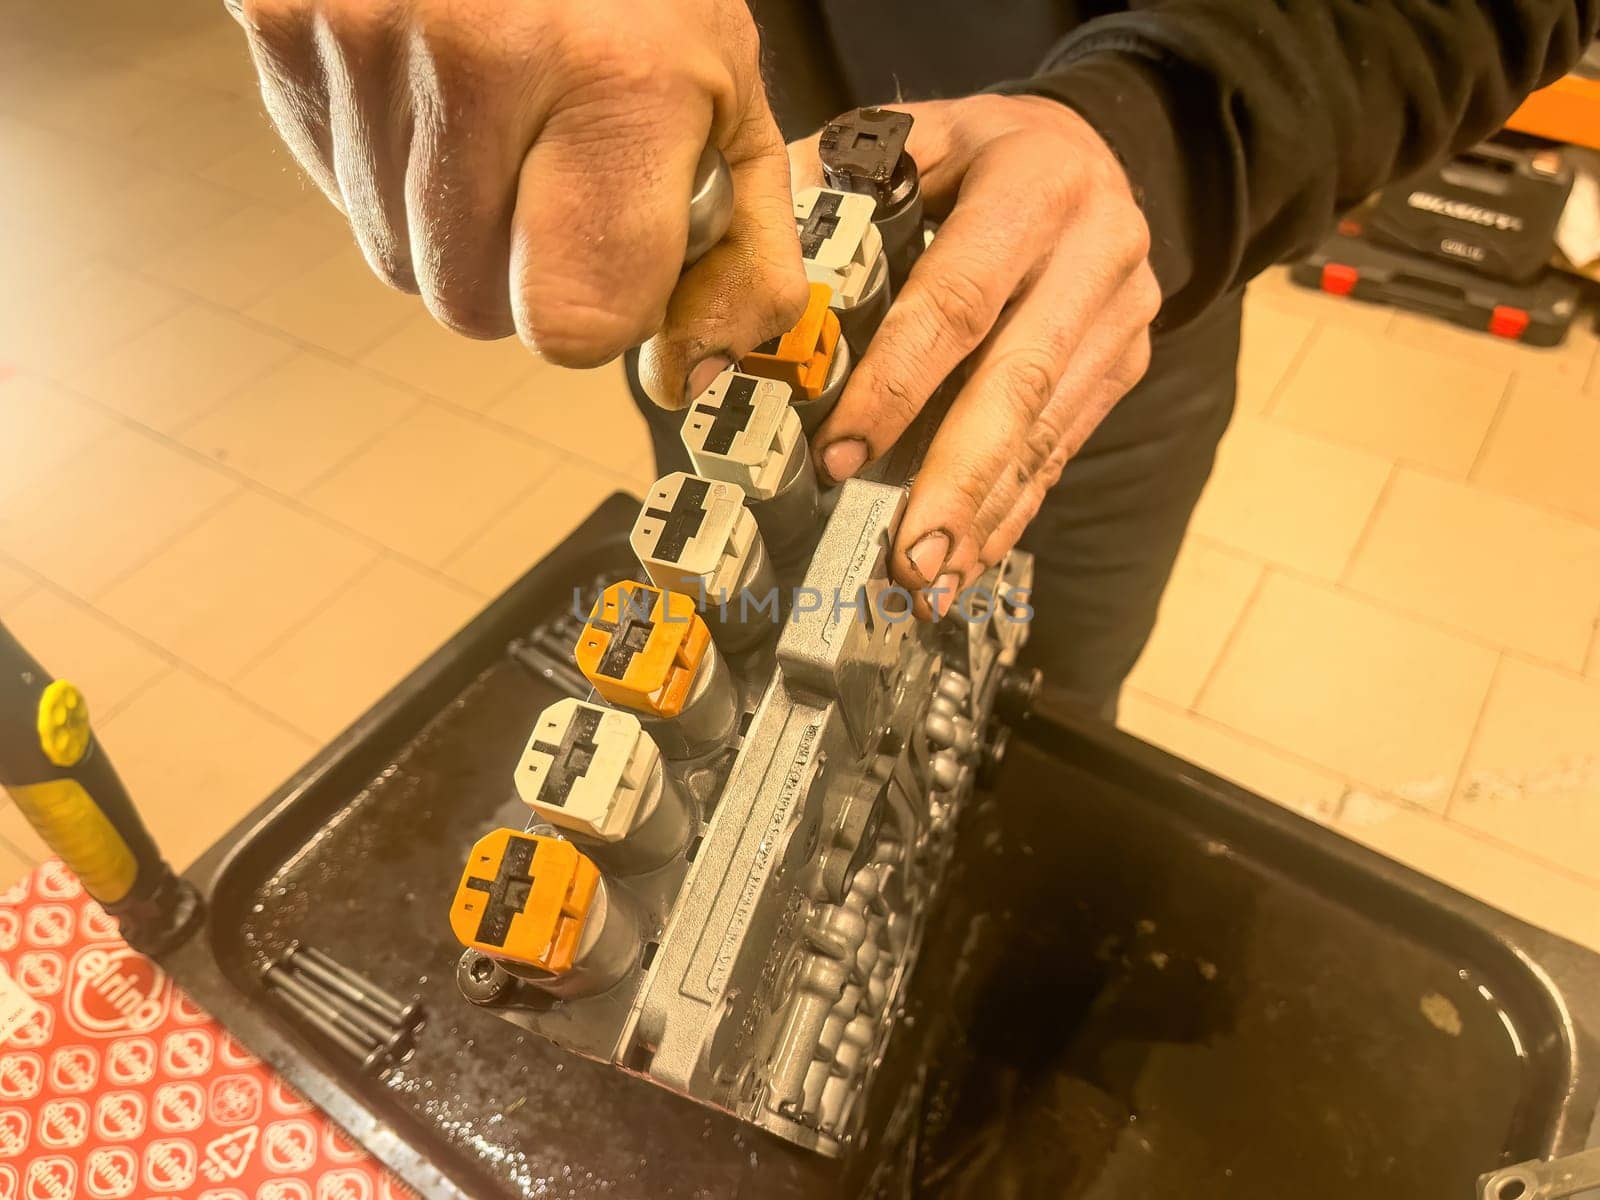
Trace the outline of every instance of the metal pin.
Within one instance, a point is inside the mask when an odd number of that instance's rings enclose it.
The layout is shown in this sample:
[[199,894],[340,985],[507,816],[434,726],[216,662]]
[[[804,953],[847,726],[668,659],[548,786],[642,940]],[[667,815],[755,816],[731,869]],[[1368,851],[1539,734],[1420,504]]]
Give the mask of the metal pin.
[[393,1024],[411,1026],[420,1017],[422,1008],[419,998],[413,997],[410,1002],[403,1002],[377,985],[313,947],[296,942],[289,949],[286,959],[301,970],[359,1003],[364,1004]]
[[320,1008],[293,991],[282,986],[282,980],[269,980],[269,989],[275,992],[299,1018],[332,1042],[360,1061],[360,1069],[365,1072],[378,1063],[385,1053],[382,1047],[364,1043],[327,1017]]

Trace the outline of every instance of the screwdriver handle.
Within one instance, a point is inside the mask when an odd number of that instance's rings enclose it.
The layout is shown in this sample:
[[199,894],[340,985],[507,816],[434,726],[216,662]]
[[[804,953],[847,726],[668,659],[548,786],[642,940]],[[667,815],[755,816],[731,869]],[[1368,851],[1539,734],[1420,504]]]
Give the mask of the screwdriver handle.
[[90,894],[121,922],[124,937],[139,949],[158,950],[186,929],[199,907],[192,888],[178,878],[162,856],[90,727],[87,703],[74,684],[52,678],[5,627],[0,624],[0,784],[48,846],[78,876]]
[[685,267],[692,265],[724,237],[731,222],[733,211],[733,183],[729,166],[718,148],[708,143],[697,164],[694,185],[691,195],[689,234],[685,255]]

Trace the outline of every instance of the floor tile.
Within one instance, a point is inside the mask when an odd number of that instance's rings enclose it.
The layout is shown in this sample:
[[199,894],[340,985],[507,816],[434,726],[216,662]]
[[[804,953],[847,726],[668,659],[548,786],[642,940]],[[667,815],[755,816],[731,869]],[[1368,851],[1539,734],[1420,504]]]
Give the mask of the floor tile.
[[282,208],[291,207],[320,194],[286,147],[281,144],[267,149],[254,145],[247,146],[220,157],[199,172],[201,179],[231,189],[260,203]]
[[129,65],[98,64],[88,57],[67,58],[33,83],[25,100],[8,105],[14,114],[45,128],[121,150],[139,128],[153,121],[166,125],[180,124],[194,115],[201,97],[194,89],[153,76]]
[[303,274],[281,283],[248,309],[246,315],[334,353],[354,358],[371,349],[421,308],[418,298],[388,289],[373,274],[354,246],[344,248]]
[[11,803],[0,796],[0,888],[7,888],[19,881],[50,855],[47,848]]
[[112,432],[117,423],[87,402],[52,384],[26,376],[14,375],[0,378],[0,517],[12,497],[21,495],[87,449],[95,441]]
[[1473,463],[1507,388],[1510,373],[1373,338],[1357,330],[1332,325],[1321,330],[1279,395],[1272,415],[1301,431],[1365,449],[1386,457],[1429,467],[1448,474],[1465,475]]
[[1270,573],[1197,704],[1197,712],[1336,773],[1444,810],[1497,661],[1490,651],[1450,633],[1387,611],[1335,589]]
[[135,334],[177,311],[183,305],[183,297],[170,289],[149,282],[120,267],[96,261],[46,285],[41,293],[17,291],[8,297],[0,296],[0,365],[21,366],[58,380],[75,372]]
[[523,387],[517,387],[487,410],[490,416],[594,464],[615,471],[627,470],[649,446],[649,432],[631,397],[621,365],[617,363],[592,370],[575,371],[541,364],[539,373]]
[[1430,619],[1444,622],[1491,642],[1581,671],[1600,607],[1600,531],[1541,509],[1407,469],[1400,471],[1356,557],[1346,582],[1352,588]]
[[284,494],[295,495],[400,420],[420,399],[359,371],[312,352],[302,352],[237,391],[181,433],[183,442]]
[[1349,837],[1524,920],[1600,951],[1600,890],[1486,838],[1430,814],[1368,794],[1354,793],[1347,796],[1337,828]]
[[482,600],[404,564],[385,558],[264,658],[244,673],[236,683],[239,691],[322,742],[334,736],[480,610]]
[[36,585],[32,577],[19,568],[4,561],[0,561],[0,617],[3,617],[7,607],[20,601],[34,589]]
[[1354,329],[1366,334],[1382,334],[1396,314],[1393,308],[1332,296],[1315,289],[1304,288],[1289,281],[1288,267],[1273,267],[1251,282],[1247,294],[1252,300],[1269,302],[1276,308],[1288,313],[1298,315],[1317,323],[1325,323]]
[[1272,296],[1259,300],[1252,288],[1246,295],[1239,366],[1237,407],[1240,412],[1259,415],[1266,411],[1296,358],[1301,352],[1316,326],[1316,321],[1303,313],[1292,312],[1274,303]]
[[138,695],[99,730],[101,740],[158,845],[175,868],[184,869],[310,757],[317,747],[313,741],[260,714],[226,689],[177,668]]
[[312,219],[299,208],[288,212],[265,205],[249,205],[234,216],[202,232],[170,251],[143,263],[143,270],[154,278],[227,307],[243,310],[277,286],[305,272],[348,243],[349,235],[328,224]]
[[1346,786],[1337,775],[1290,758],[1195,714],[1183,712],[1134,688],[1125,689],[1119,709],[1118,726],[1140,738],[1314,820],[1329,822],[1337,815]]
[[1490,435],[1472,479],[1475,483],[1572,514],[1600,526],[1600,470],[1596,466],[1595,447],[1600,445],[1600,395],[1519,379],[1512,386],[1505,410]]
[[442,565],[445,573],[484,596],[496,597],[560,542],[609,495],[625,488],[617,478],[574,461],[560,464],[547,480],[501,515]]
[[167,660],[140,640],[93,609],[48,587],[40,587],[18,602],[0,603],[0,618],[32,656],[54,677],[70,679],[86,696],[94,721],[108,717],[170,666]]
[[104,193],[82,195],[55,204],[51,222],[56,229],[71,229],[70,239],[55,239],[57,245],[66,240],[92,254],[97,254],[115,262],[136,266],[238,213],[248,202],[246,196],[174,171],[141,166],[115,186],[116,204],[106,204]]
[[192,109],[185,112],[182,120],[156,118],[146,121],[123,141],[124,151],[142,160],[159,163],[171,169],[199,173],[242,147],[253,146],[264,152],[280,142],[259,100],[207,91]]
[[96,602],[107,614],[214,678],[228,681],[347,585],[377,554],[371,547],[279,501],[246,488],[131,574],[103,593]]
[[270,367],[298,352],[296,346],[235,318],[200,304],[190,304],[169,318],[129,340],[68,379],[72,387],[160,432],[171,434],[214,408],[227,394],[264,373]]
[[1129,677],[1129,685],[1186,709],[1192,705],[1262,576],[1263,567],[1191,538],[1179,553],[1151,637]]
[[1309,436],[1269,421],[1238,416],[1220,445],[1215,469],[1193,517],[1193,531],[1248,553],[1323,578],[1336,579],[1344,569],[1372,513],[1391,470],[1391,463],[1371,454]]
[[239,486],[236,482],[143,433],[121,427],[95,441],[40,481],[0,506],[0,549],[80,597],[91,598],[122,575],[149,559],[159,548],[195,523]]
[[336,520],[417,561],[436,566],[455,553],[530,488],[549,476],[557,462],[552,454],[430,401],[306,493],[307,501]]
[[1397,312],[1386,336],[1397,344],[1430,351],[1463,363],[1470,363],[1495,371],[1510,371],[1520,379],[1538,380],[1549,385],[1582,388],[1597,352],[1597,339],[1590,323],[1580,317],[1561,346],[1545,348],[1536,347],[1467,329],[1421,314]]
[[1498,671],[1466,763],[1461,786],[1449,812],[1450,818],[1600,882],[1600,683],[1507,658]]
[[466,337],[445,328],[425,312],[416,312],[396,331],[360,358],[362,363],[455,406],[481,412],[515,388],[526,392],[540,373],[549,370],[515,337],[486,342]]

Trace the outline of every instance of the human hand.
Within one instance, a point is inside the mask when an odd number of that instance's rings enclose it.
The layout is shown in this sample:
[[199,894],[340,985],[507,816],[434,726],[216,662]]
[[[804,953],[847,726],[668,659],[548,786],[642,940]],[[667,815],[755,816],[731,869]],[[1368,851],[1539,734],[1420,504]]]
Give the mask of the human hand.
[[[894,106],[916,117],[906,148],[918,164],[927,212],[943,220],[931,245],[920,257],[812,445],[820,473],[838,483],[890,449],[939,386],[970,354],[972,371],[939,428],[911,490],[891,558],[891,574],[907,588],[940,590],[916,601],[919,616],[943,616],[959,590],[1012,548],[1071,458],[1111,408],[1145,374],[1150,352],[1148,328],[1160,305],[1160,290],[1147,261],[1149,231],[1119,161],[1094,129],[1073,110],[1050,98],[985,94],[964,99]],[[815,136],[790,147],[796,188],[822,183]]]
[[[547,359],[565,367],[595,366],[648,339],[642,374],[656,401],[679,408],[714,376],[722,358],[734,359],[793,324],[808,297],[792,216],[786,153],[759,78],[759,35],[742,0],[227,0],[247,34],[268,112],[305,170],[346,216],[369,264],[391,286],[419,293],[440,322],[474,337],[518,336]],[[708,141],[721,148],[733,173],[735,211],[726,237],[688,270],[682,270],[695,165]]]

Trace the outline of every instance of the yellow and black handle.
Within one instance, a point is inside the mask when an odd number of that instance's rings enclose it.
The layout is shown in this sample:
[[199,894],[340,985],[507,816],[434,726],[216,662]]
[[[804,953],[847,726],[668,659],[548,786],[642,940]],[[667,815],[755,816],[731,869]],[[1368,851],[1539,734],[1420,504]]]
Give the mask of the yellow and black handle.
[[163,859],[118,776],[91,730],[86,699],[72,683],[52,678],[4,626],[0,624],[0,784],[44,841],[80,879],[91,895],[119,919],[124,937],[137,948],[153,954],[182,937],[198,914],[197,896]]

